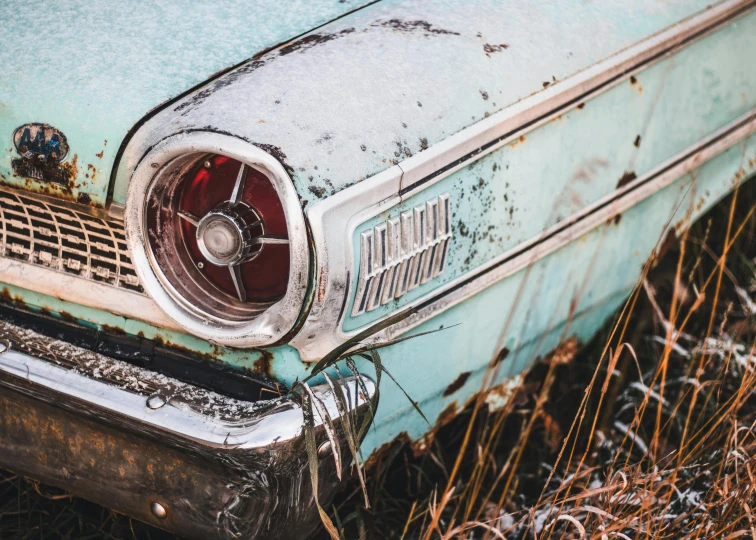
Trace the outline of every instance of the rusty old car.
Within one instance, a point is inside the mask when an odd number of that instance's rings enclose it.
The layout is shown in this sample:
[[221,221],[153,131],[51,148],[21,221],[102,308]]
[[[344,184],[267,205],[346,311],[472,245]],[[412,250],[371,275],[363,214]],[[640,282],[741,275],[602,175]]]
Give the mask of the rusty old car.
[[[531,363],[563,345],[585,343],[626,299],[650,259],[756,170],[756,2],[752,0],[652,0],[588,2],[529,0],[292,0],[148,2],[63,0],[47,11],[35,3],[10,0],[0,4],[0,289],[0,467],[46,482],[153,525],[193,538],[291,538],[305,535],[320,523],[316,502],[326,507],[355,459],[345,424],[371,424],[361,444],[361,464],[391,440],[408,440],[421,449],[428,434],[476,397],[499,407]],[[380,366],[369,353],[380,346]]]

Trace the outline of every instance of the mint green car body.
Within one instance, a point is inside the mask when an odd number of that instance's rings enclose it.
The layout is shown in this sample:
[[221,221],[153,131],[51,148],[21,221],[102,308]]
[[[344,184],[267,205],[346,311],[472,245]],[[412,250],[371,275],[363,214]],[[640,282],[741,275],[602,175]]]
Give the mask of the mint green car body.
[[[180,6],[68,2],[48,13],[16,1],[0,6],[0,55],[0,179],[6,185],[75,200],[102,212],[125,203],[131,174],[150,145],[182,129],[205,129],[197,107],[213,108],[216,125],[244,131],[249,140],[280,147],[306,216],[324,200],[417,157],[453,135],[564,86],[599,64],[709,9],[706,1],[604,2],[578,8],[573,2],[438,1],[425,6],[416,1],[318,2],[260,2],[251,10],[234,1],[217,7],[194,1]],[[444,274],[371,311],[352,316],[358,283],[352,278],[340,330],[346,333],[361,331],[454,283],[530,246],[543,233],[584,214],[636,179],[651,177],[695,145],[756,110],[756,13],[751,2],[740,2],[729,19],[575,101],[547,119],[520,127],[515,138],[432,184],[397,194],[395,205],[355,226],[352,251],[359,254],[361,233],[440,194],[451,194],[453,237]],[[365,456],[401,435],[419,442],[445,410],[459,410],[480,392],[497,386],[499,403],[529,365],[572,338],[584,344],[628,298],[643,269],[671,231],[679,233],[755,171],[756,139],[749,135],[685,171],[615,215],[548,250],[391,337],[445,329],[380,349],[384,364],[432,423],[428,426],[392,381],[384,379],[376,418],[364,444]],[[312,364],[303,362],[297,347],[286,343],[263,349],[233,350],[193,336],[6,283],[9,294],[33,309],[69,314],[85,326],[122,329],[126,333],[173,344],[237,368],[258,371],[264,359],[264,376],[288,386],[308,376]],[[67,186],[53,188],[14,174],[12,136],[19,125],[43,121],[66,133],[76,171]],[[276,47],[312,30],[335,38],[283,55]],[[419,31],[380,26],[399,17],[412,22],[428,21]],[[218,72],[263,59],[263,65],[236,78]],[[497,356],[501,361],[491,381],[488,363]],[[353,257],[351,276],[360,274],[360,257]],[[318,294],[314,279],[308,293],[308,306]],[[215,84],[214,92],[198,101],[197,95]],[[359,360],[360,369],[373,374],[370,363]],[[234,99],[234,91],[249,97],[246,103]]]

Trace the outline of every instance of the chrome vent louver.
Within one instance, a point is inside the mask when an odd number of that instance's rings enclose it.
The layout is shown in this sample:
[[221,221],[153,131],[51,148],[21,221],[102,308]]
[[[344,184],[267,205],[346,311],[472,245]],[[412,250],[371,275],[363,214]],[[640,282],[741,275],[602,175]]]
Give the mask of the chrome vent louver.
[[66,207],[19,195],[10,191],[0,190],[0,256],[8,257],[120,288],[144,294],[128,253],[123,223],[101,219]]
[[360,270],[357,293],[352,312],[353,317],[368,312],[397,298],[444,273],[450,242],[452,237],[450,195],[446,193],[362,233],[361,240]]

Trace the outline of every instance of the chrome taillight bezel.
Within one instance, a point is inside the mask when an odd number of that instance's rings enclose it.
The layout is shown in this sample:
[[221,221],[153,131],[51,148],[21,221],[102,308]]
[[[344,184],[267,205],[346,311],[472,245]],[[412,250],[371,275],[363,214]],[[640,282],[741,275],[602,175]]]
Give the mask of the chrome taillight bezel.
[[[238,138],[214,132],[198,131],[171,136],[153,147],[139,162],[130,180],[124,216],[127,238],[134,265],[145,290],[170,317],[191,334],[219,344],[237,347],[253,347],[273,344],[281,340],[294,326],[305,303],[310,270],[310,252],[305,223],[298,196],[291,179],[281,163],[262,149]],[[288,231],[290,259],[288,286],[283,298],[250,315],[249,319],[228,318],[206,312],[175,288],[162,272],[149,245],[146,204],[152,187],[169,175],[179,174],[189,163],[206,154],[220,154],[239,161],[263,173],[269,180],[280,200],[284,211]]]

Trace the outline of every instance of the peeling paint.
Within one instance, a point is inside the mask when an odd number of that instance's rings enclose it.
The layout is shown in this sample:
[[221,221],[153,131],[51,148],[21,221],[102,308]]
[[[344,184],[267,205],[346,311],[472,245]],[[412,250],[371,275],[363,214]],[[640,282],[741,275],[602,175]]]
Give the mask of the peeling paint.
[[445,389],[443,393],[443,397],[447,397],[453,394],[463,387],[469,378],[472,372],[468,371],[462,373]]

